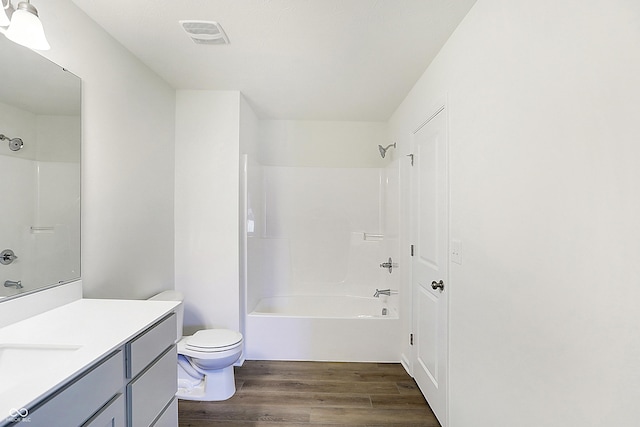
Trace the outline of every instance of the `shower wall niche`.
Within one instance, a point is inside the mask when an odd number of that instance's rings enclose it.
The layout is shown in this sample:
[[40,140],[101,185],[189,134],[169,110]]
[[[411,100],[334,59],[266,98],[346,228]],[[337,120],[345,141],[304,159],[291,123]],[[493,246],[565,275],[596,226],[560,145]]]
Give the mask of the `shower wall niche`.
[[345,295],[371,297],[377,288],[389,287],[389,273],[378,266],[391,255],[385,229],[397,229],[388,225],[385,206],[389,190],[388,185],[397,181],[388,177],[397,169],[388,167],[392,160],[380,158],[377,146],[386,143],[386,125],[381,123],[338,122],[261,121],[258,151],[246,159],[247,214],[247,311],[251,312],[260,299],[275,296],[298,295]]

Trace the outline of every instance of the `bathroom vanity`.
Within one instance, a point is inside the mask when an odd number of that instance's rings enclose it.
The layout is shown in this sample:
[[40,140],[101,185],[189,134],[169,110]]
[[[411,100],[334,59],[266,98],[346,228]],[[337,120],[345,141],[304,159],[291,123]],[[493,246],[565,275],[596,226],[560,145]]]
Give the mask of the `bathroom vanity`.
[[61,427],[87,426],[100,427],[177,426],[176,315],[172,312],[179,302],[82,299],[80,208],[81,204],[82,84],[78,77],[29,49],[0,37],[0,74],[4,80],[0,92],[0,176],[12,184],[0,187],[0,199],[5,207],[0,229],[0,426]]
[[79,299],[72,302],[0,328],[0,426],[28,425],[32,427],[41,426],[123,426],[137,427],[142,426],[175,427],[177,423],[176,376],[176,316],[173,311],[177,303],[165,301],[99,300]]
[[87,426],[100,427],[177,426],[177,360],[175,344],[177,336],[176,315],[172,313],[179,302],[163,301],[98,300],[82,299],[80,208],[81,204],[82,86],[80,78],[34,52],[0,36],[0,74],[4,78],[0,93],[0,176],[12,184],[0,187],[5,214],[0,225],[0,426],[61,427]]

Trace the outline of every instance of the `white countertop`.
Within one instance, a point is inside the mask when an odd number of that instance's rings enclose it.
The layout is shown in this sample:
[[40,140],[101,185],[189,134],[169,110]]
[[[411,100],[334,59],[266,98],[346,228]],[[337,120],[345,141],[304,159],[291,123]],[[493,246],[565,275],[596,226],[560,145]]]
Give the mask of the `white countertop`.
[[169,301],[81,299],[4,327],[0,329],[0,344],[59,345],[82,346],[77,350],[72,352],[67,360],[53,366],[45,360],[39,366],[16,366],[16,369],[25,370],[25,382],[8,390],[0,390],[0,426],[13,408],[29,408],[35,403],[92,364],[119,347],[174,309],[179,302]]

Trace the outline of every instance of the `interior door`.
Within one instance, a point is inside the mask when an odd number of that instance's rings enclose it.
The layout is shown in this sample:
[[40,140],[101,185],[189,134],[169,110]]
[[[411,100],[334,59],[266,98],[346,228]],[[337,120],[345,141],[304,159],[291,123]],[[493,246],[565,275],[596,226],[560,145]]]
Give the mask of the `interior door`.
[[412,210],[411,234],[414,246],[414,255],[412,259],[413,323],[414,354],[413,371],[415,379],[430,406],[443,427],[447,425],[448,339],[448,240],[449,231],[448,210],[448,188],[447,131],[446,112],[443,106],[413,133],[413,167],[411,168]]

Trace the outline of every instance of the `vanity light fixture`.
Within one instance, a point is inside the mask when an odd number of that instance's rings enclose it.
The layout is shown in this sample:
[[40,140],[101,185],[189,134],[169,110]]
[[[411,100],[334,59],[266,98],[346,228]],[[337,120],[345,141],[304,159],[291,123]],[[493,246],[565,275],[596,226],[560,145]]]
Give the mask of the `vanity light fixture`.
[[[4,33],[8,39],[16,43],[35,50],[49,50],[50,46],[46,38],[42,24],[39,18],[37,9],[32,5],[29,0],[20,1],[14,12],[10,0],[6,0],[7,4],[5,7],[4,0],[0,0],[2,3],[2,11],[0,14],[0,26],[10,26]],[[11,16],[9,21],[9,14]]]

